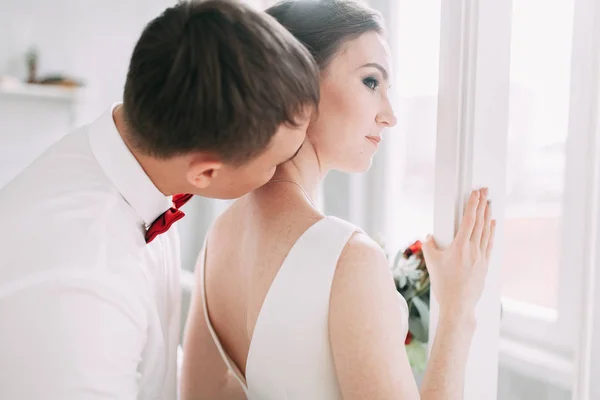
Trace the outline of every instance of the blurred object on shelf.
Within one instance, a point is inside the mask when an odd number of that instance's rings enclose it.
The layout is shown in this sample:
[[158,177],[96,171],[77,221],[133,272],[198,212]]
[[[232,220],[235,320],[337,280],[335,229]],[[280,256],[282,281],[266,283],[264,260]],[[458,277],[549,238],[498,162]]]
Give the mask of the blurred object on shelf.
[[58,75],[49,75],[33,83],[47,85],[54,85],[66,87],[80,87],[84,86],[83,83],[72,78],[66,76]]
[[51,85],[71,88],[84,86],[83,83],[65,75],[56,73],[47,75],[44,77],[38,77],[39,65],[39,52],[35,46],[31,46],[26,54],[26,59],[28,74],[26,82],[29,84],[34,84]]
[[27,64],[28,76],[27,83],[35,83],[37,78],[37,74],[39,57],[38,51],[35,47],[31,47],[26,54],[26,60]]

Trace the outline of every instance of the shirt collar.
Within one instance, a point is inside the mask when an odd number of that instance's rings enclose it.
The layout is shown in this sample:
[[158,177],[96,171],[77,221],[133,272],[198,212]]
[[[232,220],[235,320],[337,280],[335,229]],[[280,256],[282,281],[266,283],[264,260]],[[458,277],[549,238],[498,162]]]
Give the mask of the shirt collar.
[[132,207],[148,227],[159,216],[173,205],[170,196],[165,196],[153,183],[131,152],[123,140],[116,127],[113,117],[113,111],[120,104],[115,104],[89,126],[89,139],[92,150],[100,166],[128,204]]

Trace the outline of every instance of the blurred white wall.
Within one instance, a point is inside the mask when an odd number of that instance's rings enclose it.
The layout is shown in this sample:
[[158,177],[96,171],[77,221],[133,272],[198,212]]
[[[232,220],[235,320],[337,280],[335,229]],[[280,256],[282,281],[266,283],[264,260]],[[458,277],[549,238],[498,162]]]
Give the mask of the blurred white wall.
[[94,118],[112,103],[121,99],[123,85],[131,51],[145,24],[158,15],[164,8],[175,3],[175,0],[57,0],[50,1],[33,0],[3,0],[0,4],[0,75],[8,74],[24,80],[27,75],[25,55],[31,46],[35,46],[39,53],[38,75],[56,74],[66,74],[86,83],[86,96],[79,108],[76,124],[87,122]]

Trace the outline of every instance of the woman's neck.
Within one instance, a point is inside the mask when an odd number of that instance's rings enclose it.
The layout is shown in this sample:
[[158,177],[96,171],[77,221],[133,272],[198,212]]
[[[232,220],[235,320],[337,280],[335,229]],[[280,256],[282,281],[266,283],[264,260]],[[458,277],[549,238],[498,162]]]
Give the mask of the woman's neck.
[[323,165],[310,141],[306,140],[298,154],[293,160],[279,166],[272,180],[290,180],[300,185],[306,192],[312,201],[316,203],[318,190],[320,182],[326,175],[328,171]]

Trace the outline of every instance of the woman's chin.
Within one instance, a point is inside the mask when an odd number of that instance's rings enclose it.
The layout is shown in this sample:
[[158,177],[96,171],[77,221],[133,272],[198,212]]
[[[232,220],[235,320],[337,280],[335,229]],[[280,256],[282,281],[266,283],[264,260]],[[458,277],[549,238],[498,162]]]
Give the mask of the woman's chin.
[[363,173],[368,172],[372,165],[373,161],[373,157],[369,157],[368,159],[360,160],[354,160],[353,162],[349,163],[343,168],[338,168],[339,171],[346,173]]

